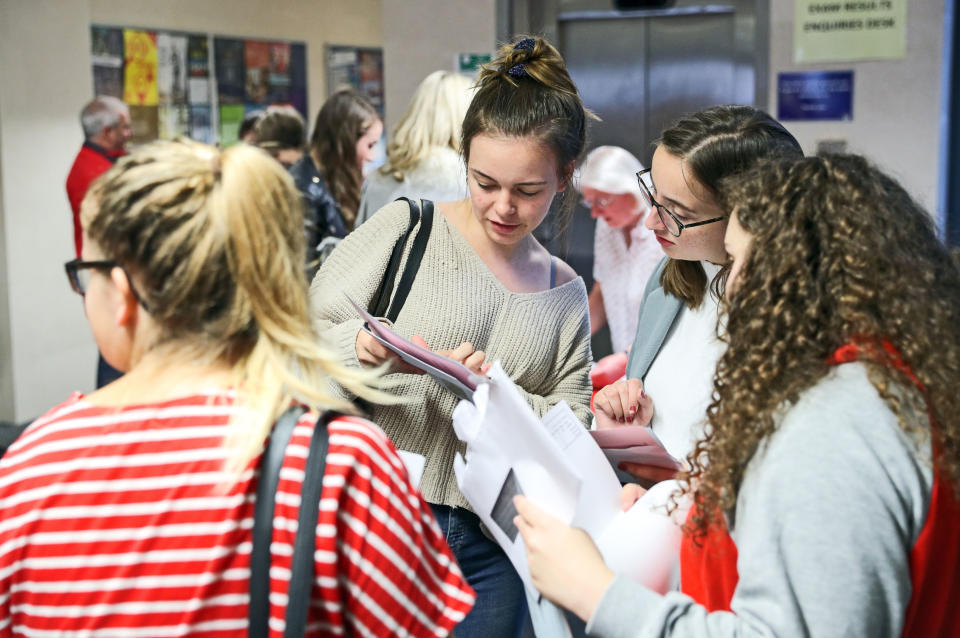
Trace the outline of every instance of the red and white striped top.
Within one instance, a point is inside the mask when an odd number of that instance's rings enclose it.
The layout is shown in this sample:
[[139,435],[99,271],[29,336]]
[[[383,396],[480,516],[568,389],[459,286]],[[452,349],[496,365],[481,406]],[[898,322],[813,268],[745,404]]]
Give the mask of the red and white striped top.
[[[213,393],[123,409],[95,407],[76,395],[33,423],[0,461],[0,637],[90,636],[94,637],[235,636],[247,630],[251,541],[258,456],[239,477],[223,470],[228,451],[223,444],[233,406],[231,394]],[[342,417],[329,423],[330,442],[322,491],[315,554],[316,578],[308,623],[309,635],[408,636],[445,636],[466,615],[475,600],[426,503],[412,484],[393,445],[376,426],[360,418]],[[281,636],[305,459],[316,415],[305,414],[295,428],[280,475],[271,550],[271,635]]]

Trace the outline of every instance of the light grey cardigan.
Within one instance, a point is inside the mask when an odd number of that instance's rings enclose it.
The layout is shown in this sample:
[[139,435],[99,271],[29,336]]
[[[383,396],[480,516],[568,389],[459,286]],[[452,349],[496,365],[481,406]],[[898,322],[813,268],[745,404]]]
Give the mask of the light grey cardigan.
[[669,258],[663,258],[647,282],[641,306],[635,338],[629,356],[626,375],[628,379],[643,379],[651,366],[673,324],[683,308],[683,302],[679,298],[665,292],[659,280]]
[[[460,233],[437,210],[424,259],[394,329],[401,337],[422,336],[432,349],[451,349],[465,341],[486,352],[488,361],[499,360],[539,416],[564,399],[583,422],[588,423],[591,388],[588,376],[591,359],[586,290],[580,277],[550,290],[526,294],[513,293],[503,286]],[[408,205],[403,201],[389,204],[343,240],[322,265],[311,286],[312,317],[319,334],[335,349],[344,364],[359,366],[354,344],[362,323],[343,294],[347,293],[361,306],[368,306],[383,278],[390,252],[409,222]],[[420,488],[427,502],[468,507],[457,486],[452,466],[455,452],[464,450],[452,430],[451,415],[458,399],[428,375],[390,374],[399,384],[395,392],[411,400],[400,405],[372,406],[371,415],[399,448],[425,455],[426,463]]]

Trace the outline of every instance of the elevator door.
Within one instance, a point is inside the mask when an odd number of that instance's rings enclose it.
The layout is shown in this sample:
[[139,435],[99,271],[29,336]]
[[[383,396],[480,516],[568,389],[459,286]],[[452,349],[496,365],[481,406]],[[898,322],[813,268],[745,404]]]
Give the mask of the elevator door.
[[[678,117],[712,105],[742,102],[746,91],[736,85],[735,69],[734,14],[732,9],[719,9],[696,12],[656,12],[648,15],[610,12],[588,12],[559,15],[559,46],[585,104],[603,120],[592,123],[589,131],[588,150],[601,145],[623,146],[649,167],[653,145],[662,130]],[[593,241],[594,223],[585,209],[579,208],[571,224],[565,256],[572,267],[583,276],[589,288],[592,284]],[[595,356],[605,354],[609,345],[594,340]]]
[[560,21],[560,46],[570,72],[585,102],[603,121],[592,126],[590,147],[612,143],[627,148],[647,165],[652,154],[652,143],[663,128],[677,117],[714,104],[734,103],[739,92],[735,85],[734,15],[732,11],[718,11],[672,15],[597,17],[579,17],[575,14]]

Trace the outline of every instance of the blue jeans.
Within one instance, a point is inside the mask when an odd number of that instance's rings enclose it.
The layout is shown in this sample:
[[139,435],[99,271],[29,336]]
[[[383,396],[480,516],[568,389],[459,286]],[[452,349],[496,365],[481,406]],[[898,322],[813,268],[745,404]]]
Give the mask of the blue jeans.
[[473,609],[453,631],[458,638],[509,638],[521,636],[527,617],[527,611],[522,582],[506,555],[498,545],[483,534],[480,528],[480,519],[468,509],[431,504],[435,516],[468,582],[478,595]]

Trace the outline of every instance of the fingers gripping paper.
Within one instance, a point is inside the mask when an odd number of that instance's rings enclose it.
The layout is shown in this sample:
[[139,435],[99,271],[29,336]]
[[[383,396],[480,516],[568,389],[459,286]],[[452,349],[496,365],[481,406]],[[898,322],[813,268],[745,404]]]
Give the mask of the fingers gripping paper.
[[594,539],[609,568],[663,593],[669,588],[679,550],[681,513],[668,517],[662,507],[675,484],[666,481],[650,491],[625,513],[620,510],[620,483],[602,450],[566,404],[562,402],[539,419],[499,364],[495,362],[486,380],[477,386],[472,402],[462,400],[452,415],[456,435],[467,444],[465,457],[458,454],[453,463],[459,488],[513,564],[524,583],[536,634],[541,637],[574,635],[561,610],[539,596],[532,584],[523,541],[512,521],[517,514],[511,499],[520,492],[555,518],[585,530]]

